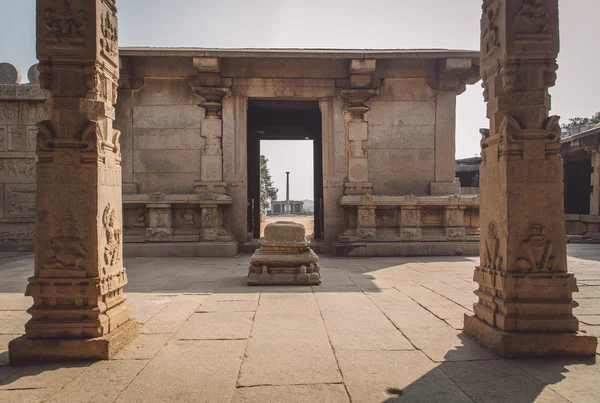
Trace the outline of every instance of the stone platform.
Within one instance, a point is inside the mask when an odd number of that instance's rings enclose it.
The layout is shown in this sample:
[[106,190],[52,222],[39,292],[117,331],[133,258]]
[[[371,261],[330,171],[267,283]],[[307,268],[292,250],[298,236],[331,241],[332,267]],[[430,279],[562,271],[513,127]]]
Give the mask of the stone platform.
[[261,241],[261,246],[252,256],[247,281],[249,285],[285,284],[292,285],[317,285],[321,283],[320,270],[318,263],[318,257],[309,247],[304,226],[293,222],[280,221],[267,225],[264,230],[264,237]]

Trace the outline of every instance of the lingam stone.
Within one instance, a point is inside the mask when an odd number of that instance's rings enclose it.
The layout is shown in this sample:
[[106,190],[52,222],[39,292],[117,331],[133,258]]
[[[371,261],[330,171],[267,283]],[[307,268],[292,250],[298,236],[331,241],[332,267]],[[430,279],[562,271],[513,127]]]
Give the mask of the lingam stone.
[[264,237],[261,241],[261,247],[252,255],[247,282],[250,285],[266,285],[271,284],[286,285],[317,285],[321,283],[320,268],[317,263],[319,258],[310,247],[306,239],[305,227],[300,224],[292,222],[279,221],[267,225],[264,231]]

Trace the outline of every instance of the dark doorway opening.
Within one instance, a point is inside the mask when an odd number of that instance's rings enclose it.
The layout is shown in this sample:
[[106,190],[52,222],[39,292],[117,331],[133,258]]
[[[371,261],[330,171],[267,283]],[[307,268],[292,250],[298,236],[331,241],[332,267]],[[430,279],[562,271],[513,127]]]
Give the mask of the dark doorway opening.
[[247,137],[248,163],[248,227],[254,238],[260,238],[261,228],[260,185],[260,161],[261,149],[260,144],[261,140],[312,140],[313,146],[313,159],[314,239],[321,240],[323,231],[323,188],[321,114],[318,101],[285,101],[263,100],[250,100],[248,107],[248,133]]
[[591,177],[592,171],[591,160],[590,155],[585,152],[578,156],[571,156],[565,160],[564,166],[565,200],[565,214],[590,214],[590,195],[592,191]]

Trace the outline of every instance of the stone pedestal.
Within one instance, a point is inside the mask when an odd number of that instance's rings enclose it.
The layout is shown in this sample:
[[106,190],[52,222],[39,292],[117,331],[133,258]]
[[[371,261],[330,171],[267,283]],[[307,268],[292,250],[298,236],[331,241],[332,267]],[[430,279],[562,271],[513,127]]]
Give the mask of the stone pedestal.
[[25,326],[25,337],[12,341],[9,346],[10,363],[54,359],[86,359],[107,358],[124,343],[137,335],[137,324],[130,319],[123,288],[128,282],[122,259],[122,222],[120,133],[113,129],[114,111],[119,73],[118,60],[116,7],[114,0],[63,1],[37,0],[37,50],[41,87],[52,92],[53,104],[51,120],[38,123],[35,256],[34,275],[28,281],[26,295],[33,297],[33,305],[28,311],[32,316]]
[[302,225],[292,222],[279,221],[268,225],[265,229],[264,237],[261,241],[261,247],[252,255],[247,282],[250,285],[272,285],[276,284],[299,285],[317,285],[321,283],[320,268],[317,263],[319,258],[310,248],[305,235],[305,229]]
[[490,0],[483,4],[481,66],[485,98],[488,103],[489,131],[484,131],[482,141],[480,266],[475,269],[474,280],[480,285],[476,293],[480,300],[474,305],[475,316],[465,318],[464,332],[498,354],[508,357],[573,355],[595,355],[597,338],[577,334],[579,324],[572,312],[577,305],[572,298],[572,293],[577,291],[576,279],[567,269],[565,219],[563,202],[563,164],[560,155],[560,128],[557,116],[549,117],[550,99],[548,88],[554,85],[558,47],[558,0],[541,2],[516,0]]

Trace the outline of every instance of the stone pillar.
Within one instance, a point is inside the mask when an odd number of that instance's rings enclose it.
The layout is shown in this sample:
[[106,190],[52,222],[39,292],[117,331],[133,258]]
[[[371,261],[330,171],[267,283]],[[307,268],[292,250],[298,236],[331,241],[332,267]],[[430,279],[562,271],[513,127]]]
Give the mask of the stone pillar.
[[475,269],[474,280],[480,285],[476,293],[480,300],[474,305],[475,316],[465,316],[464,332],[498,354],[508,357],[574,355],[595,355],[597,338],[577,334],[579,324],[572,311],[576,305],[571,294],[577,290],[576,279],[567,269],[562,163],[560,155],[560,127],[556,116],[549,117],[550,101],[548,89],[555,84],[559,45],[558,24],[558,0],[487,0],[483,2],[481,69],[485,99],[488,103],[489,130],[482,139],[480,265]]
[[600,215],[600,151],[594,150],[591,155],[591,164],[593,172],[592,171],[591,183],[593,188],[592,192],[590,196],[590,215]]
[[438,61],[436,82],[431,86],[436,89],[436,118],[435,141],[435,181],[430,183],[430,195],[454,195],[460,193],[460,183],[455,177],[456,97],[466,89],[466,82],[470,77],[470,72],[473,66],[470,58],[451,58]]
[[28,311],[32,316],[25,326],[25,336],[11,341],[8,352],[12,364],[40,360],[107,359],[138,333],[137,322],[130,320],[123,290],[127,278],[122,259],[122,212],[119,132],[113,129],[113,125],[119,70],[116,5],[114,0],[37,0],[37,48],[41,87],[50,91],[54,101],[50,120],[38,123],[37,154],[36,224],[34,274],[28,281],[26,295],[33,297],[33,305]]
[[290,172],[286,172],[286,202],[289,202],[289,176]]
[[347,140],[351,146],[348,157],[347,178],[345,185],[345,194],[371,194],[373,186],[369,181],[368,162],[367,152],[364,147],[364,142],[368,140],[368,123],[365,119],[365,113],[371,110],[365,104],[371,97],[378,95],[378,90],[371,88],[373,83],[372,76],[376,66],[376,60],[351,60],[349,68],[350,74],[350,88],[340,90],[340,94],[346,101],[345,109],[350,118],[347,124]]
[[194,78],[192,85],[193,92],[202,99],[200,106],[204,108],[206,112],[201,124],[201,135],[206,140],[202,151],[200,181],[196,183],[195,192],[202,192],[226,193],[226,184],[223,180],[223,151],[222,147],[223,123],[221,116],[222,102],[223,98],[230,93],[229,88],[221,87],[222,81],[220,74],[220,58],[194,57],[193,62],[194,66],[198,72],[198,76]]

